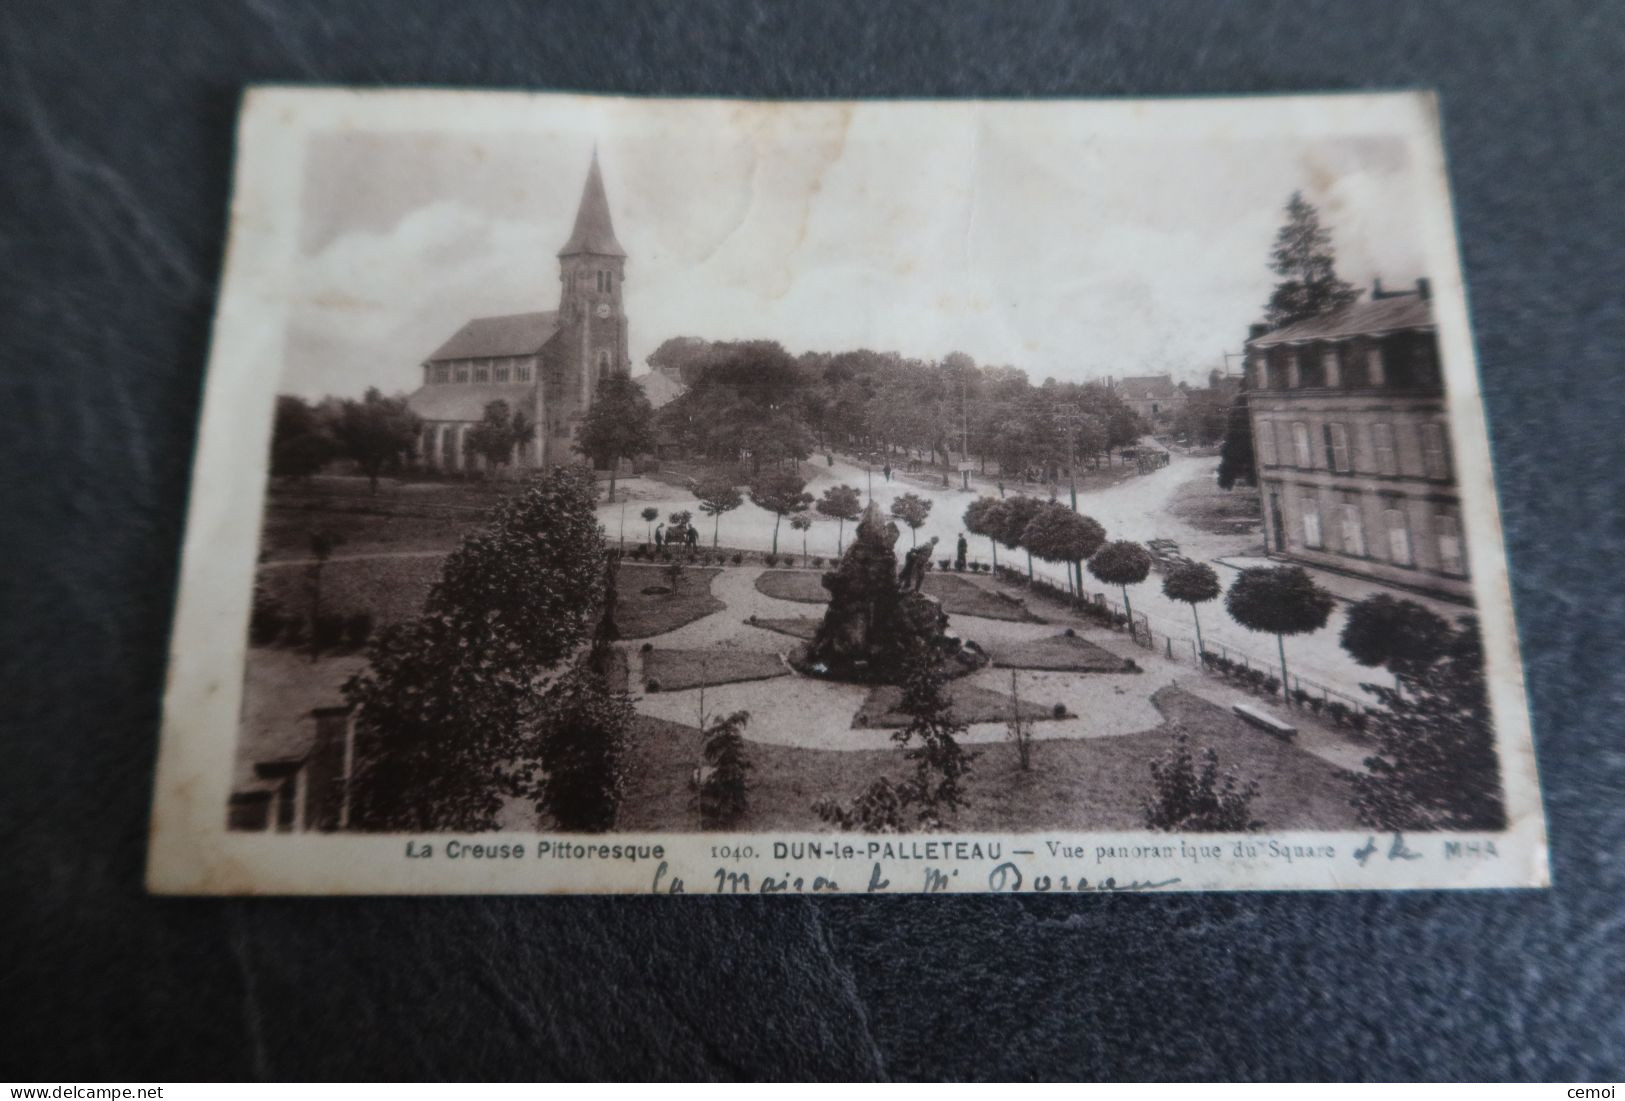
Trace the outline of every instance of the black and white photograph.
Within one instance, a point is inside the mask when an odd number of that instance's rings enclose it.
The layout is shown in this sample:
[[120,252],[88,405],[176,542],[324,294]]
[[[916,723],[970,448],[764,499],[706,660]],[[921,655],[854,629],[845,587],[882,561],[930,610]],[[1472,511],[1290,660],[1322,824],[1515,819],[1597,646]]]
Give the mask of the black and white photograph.
[[159,892],[649,891],[683,893],[1536,886],[1546,882],[1544,830],[1489,458],[1433,100],[1423,93],[1118,102],[772,103],[473,93],[257,89],[244,102],[228,255],[205,396],[156,794],[151,884]]

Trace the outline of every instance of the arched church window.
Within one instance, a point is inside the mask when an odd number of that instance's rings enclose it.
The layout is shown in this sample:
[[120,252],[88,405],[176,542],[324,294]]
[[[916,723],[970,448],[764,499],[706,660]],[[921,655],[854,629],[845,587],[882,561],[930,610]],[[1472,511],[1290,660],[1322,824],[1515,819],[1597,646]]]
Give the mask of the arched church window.
[[598,354],[598,375],[601,379],[607,376],[610,366],[610,353],[606,350],[601,350]]

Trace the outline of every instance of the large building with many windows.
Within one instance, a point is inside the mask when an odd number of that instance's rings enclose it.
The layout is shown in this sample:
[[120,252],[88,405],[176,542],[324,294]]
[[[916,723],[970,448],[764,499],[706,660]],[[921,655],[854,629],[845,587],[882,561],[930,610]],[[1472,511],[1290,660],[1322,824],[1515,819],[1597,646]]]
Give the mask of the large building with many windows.
[[1412,290],[1386,293],[1377,282],[1370,294],[1335,312],[1271,330],[1256,324],[1247,343],[1248,400],[1269,554],[1451,599],[1470,600],[1469,569],[1447,427],[1444,389],[1428,281],[1420,279]]

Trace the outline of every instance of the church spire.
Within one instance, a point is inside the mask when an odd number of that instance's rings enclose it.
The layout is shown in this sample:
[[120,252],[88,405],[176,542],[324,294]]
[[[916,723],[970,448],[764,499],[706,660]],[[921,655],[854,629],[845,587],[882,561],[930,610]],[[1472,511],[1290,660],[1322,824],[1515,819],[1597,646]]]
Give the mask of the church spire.
[[615,237],[595,145],[593,155],[571,236],[559,253],[560,257],[581,254],[599,255],[623,258],[627,255]]

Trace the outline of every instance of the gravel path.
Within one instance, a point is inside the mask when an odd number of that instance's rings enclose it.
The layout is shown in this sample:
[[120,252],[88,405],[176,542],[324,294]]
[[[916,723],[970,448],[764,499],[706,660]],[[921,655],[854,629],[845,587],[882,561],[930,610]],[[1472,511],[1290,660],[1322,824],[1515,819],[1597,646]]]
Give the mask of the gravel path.
[[[1238,701],[1266,707],[1252,695],[1133,644],[1127,637],[1043,608],[1057,623],[1022,623],[960,615],[951,617],[949,630],[986,648],[1053,636],[1070,624],[1088,641],[1137,662],[1145,672],[1116,674],[1016,670],[1021,699],[1048,707],[1061,702],[1073,717],[1034,723],[1034,740],[1099,738],[1138,733],[1158,726],[1164,720],[1149,698],[1159,688],[1172,683],[1227,710]],[[892,746],[889,730],[853,729],[852,718],[870,692],[867,686],[819,681],[794,672],[788,677],[707,687],[703,706],[708,717],[743,709],[752,713],[745,737],[759,743],[836,750],[878,749]],[[712,592],[728,607],[648,642],[661,649],[738,649],[784,655],[799,643],[791,637],[745,624],[746,617],[785,618],[808,615],[808,605],[766,596],[754,585],[765,567],[727,567],[712,581]],[[1301,729],[1293,745],[1342,768],[1360,769],[1371,748],[1279,708],[1275,709]],[[692,689],[641,696],[635,703],[639,713],[694,726],[699,720],[700,690]],[[1003,694],[1010,690],[1010,670],[988,667],[971,675],[963,682]],[[1003,722],[970,724],[962,740],[969,745],[999,742],[1008,736]],[[642,655],[632,654],[632,675],[639,676]]]

